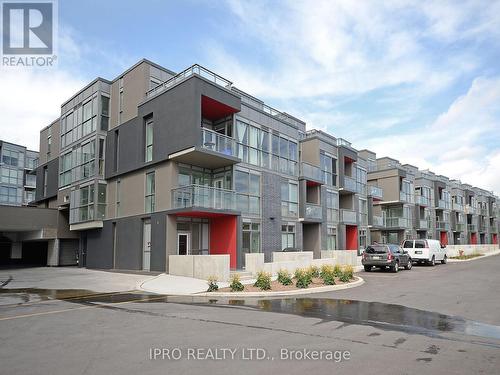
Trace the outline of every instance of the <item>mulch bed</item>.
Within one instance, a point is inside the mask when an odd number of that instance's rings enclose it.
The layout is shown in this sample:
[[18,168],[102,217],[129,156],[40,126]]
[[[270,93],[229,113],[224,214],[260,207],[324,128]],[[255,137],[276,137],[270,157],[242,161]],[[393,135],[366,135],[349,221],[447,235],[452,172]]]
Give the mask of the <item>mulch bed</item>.
[[[271,281],[271,290],[264,291],[257,287],[253,286],[253,284],[244,285],[245,289],[241,292],[269,292],[284,291],[299,290],[297,289],[304,290],[311,289],[317,287],[322,287],[326,286],[321,278],[313,278],[311,283],[308,288],[297,288],[295,285],[295,279],[293,279],[293,284],[285,286],[278,282],[277,280]],[[356,277],[350,281],[346,283],[341,281],[337,278],[335,278],[335,285],[340,285],[347,284],[351,282],[356,281]],[[227,288],[221,288],[216,292],[231,292],[231,290],[228,286]]]

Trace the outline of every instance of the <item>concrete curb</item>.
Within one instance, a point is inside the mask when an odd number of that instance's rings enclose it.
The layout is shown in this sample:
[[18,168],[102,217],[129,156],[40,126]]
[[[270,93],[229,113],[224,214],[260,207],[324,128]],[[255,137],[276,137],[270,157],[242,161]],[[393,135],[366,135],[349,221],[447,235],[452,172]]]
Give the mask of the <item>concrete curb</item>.
[[463,260],[457,259],[448,259],[448,263],[455,263],[468,262],[478,260],[483,258],[500,254],[500,250],[497,251],[488,253],[487,253],[481,256],[476,257],[468,259]]
[[347,284],[326,286],[295,290],[274,292],[205,292],[193,294],[191,296],[218,297],[277,297],[281,296],[304,295],[326,292],[341,290],[352,288],[360,286],[366,282],[360,277],[356,276],[357,280],[354,281]]

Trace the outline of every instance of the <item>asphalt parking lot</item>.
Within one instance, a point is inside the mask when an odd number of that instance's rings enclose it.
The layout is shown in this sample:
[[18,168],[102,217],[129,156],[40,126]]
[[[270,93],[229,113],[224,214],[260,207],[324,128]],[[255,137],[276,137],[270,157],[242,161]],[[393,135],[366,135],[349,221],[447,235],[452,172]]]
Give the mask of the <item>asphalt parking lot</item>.
[[0,292],[0,353],[1,373],[12,374],[161,374],[235,374],[272,373],[301,374],[305,372],[325,373],[398,374],[497,374],[500,367],[500,318],[499,277],[500,255],[469,262],[415,268],[411,271],[359,273],[367,282],[360,287],[341,291],[287,299],[255,300],[215,300],[159,296],[125,290],[129,280],[125,280],[116,291],[94,291],[82,284],[82,289],[61,290],[32,287],[38,271],[31,270],[32,281],[21,287],[24,278],[30,278],[30,270],[0,270],[0,280],[12,279]]

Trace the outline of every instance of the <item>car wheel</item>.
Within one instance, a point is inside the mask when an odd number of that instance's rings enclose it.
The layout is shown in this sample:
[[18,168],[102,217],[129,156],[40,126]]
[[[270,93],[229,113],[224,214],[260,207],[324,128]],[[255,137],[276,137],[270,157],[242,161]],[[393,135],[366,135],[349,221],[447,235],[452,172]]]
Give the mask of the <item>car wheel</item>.
[[412,268],[412,262],[411,257],[408,261],[408,263],[405,267],[406,270],[411,270]]
[[397,273],[399,270],[399,262],[398,264],[397,260],[391,268],[391,271],[395,273]]
[[372,266],[365,265],[364,268],[365,272],[370,272],[372,268]]
[[447,262],[447,255],[445,255],[443,259],[442,261],[441,259],[441,262],[442,264],[446,264]]
[[431,266],[435,266],[436,262],[435,264],[435,256],[433,256],[430,263]]

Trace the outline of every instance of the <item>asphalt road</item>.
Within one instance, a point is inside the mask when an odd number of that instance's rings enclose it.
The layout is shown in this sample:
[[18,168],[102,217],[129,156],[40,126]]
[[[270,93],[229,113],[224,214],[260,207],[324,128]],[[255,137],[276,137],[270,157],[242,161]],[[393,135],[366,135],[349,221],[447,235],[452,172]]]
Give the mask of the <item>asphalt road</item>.
[[[96,293],[90,290],[6,290],[0,289],[0,374],[280,374],[303,374],[309,372],[319,374],[423,374],[498,374],[500,367],[500,255],[469,262],[415,268],[395,274],[384,272],[360,273],[367,283],[357,288],[307,297],[286,299],[232,301],[220,300],[213,301],[142,294],[138,292]],[[319,351],[305,354],[303,349]],[[296,359],[290,360],[292,349]],[[21,276],[30,275],[25,269]]]

